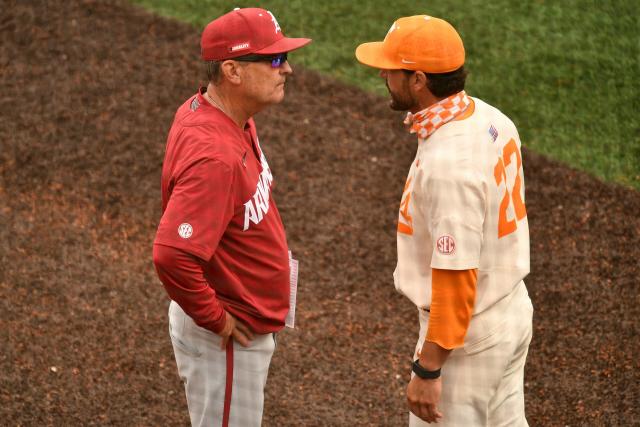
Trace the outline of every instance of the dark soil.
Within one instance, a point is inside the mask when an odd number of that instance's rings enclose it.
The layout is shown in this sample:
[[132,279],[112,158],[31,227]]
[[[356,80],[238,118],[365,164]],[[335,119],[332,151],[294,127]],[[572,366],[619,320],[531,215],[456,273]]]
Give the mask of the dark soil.
[[[151,246],[160,213],[160,173],[166,135],[176,108],[203,82],[198,59],[198,30],[155,16],[117,1],[32,1],[0,0],[0,424],[13,426],[78,425],[166,426],[188,424],[186,404],[167,332],[167,299],[152,267]],[[386,101],[312,72],[298,69],[289,82],[286,102],[257,116],[261,140],[277,180],[275,196],[285,222],[291,247],[301,263],[297,329],[281,333],[267,388],[264,426],[407,426],[408,416],[404,393],[418,328],[416,309],[393,289],[392,274],[395,263],[395,221],[404,180],[416,147],[414,137],[403,132],[399,115],[388,110]],[[640,193],[602,182],[525,150],[527,201],[532,240],[532,272],[526,281],[535,306],[534,331],[526,373],[526,400],[529,423],[534,426],[629,425],[640,423],[639,340],[640,294],[639,289]]]

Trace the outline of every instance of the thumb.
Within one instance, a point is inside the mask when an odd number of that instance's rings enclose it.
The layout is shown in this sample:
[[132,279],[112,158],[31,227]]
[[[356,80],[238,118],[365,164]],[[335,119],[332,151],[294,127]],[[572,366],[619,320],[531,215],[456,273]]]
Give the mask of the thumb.
[[230,336],[223,336],[221,342],[220,348],[221,350],[225,350],[226,347],[229,339],[230,339]]

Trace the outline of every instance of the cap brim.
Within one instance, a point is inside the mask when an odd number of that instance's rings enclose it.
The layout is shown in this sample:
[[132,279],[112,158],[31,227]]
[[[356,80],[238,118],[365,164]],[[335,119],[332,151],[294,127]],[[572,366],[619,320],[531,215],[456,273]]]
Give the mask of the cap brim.
[[276,42],[262,49],[258,50],[252,53],[261,54],[276,54],[280,53],[289,52],[300,48],[310,43],[313,39],[303,38],[290,38],[284,37]]
[[358,61],[365,65],[379,69],[401,69],[405,67],[385,55],[383,48],[383,42],[370,42],[368,43],[363,43],[356,48],[355,55]]

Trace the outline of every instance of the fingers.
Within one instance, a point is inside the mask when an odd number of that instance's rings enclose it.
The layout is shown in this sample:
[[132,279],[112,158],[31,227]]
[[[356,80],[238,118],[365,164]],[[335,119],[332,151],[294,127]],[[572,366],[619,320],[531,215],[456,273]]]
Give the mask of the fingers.
[[234,318],[230,313],[226,312],[226,321],[224,329],[219,334],[221,337],[220,349],[224,351],[230,339],[235,339],[238,343],[244,347],[249,347],[250,341],[254,339],[254,334],[247,325]]
[[432,423],[438,423],[442,416],[438,409],[434,404],[429,410],[429,415]]
[[441,417],[441,415],[435,406],[436,405],[429,405],[428,409],[426,411],[426,418],[425,420],[430,423],[432,422],[434,423],[438,423],[438,421]]
[[236,321],[236,328],[240,330],[249,340],[253,340],[254,336],[252,332],[247,325],[237,320]]
[[423,380],[415,376],[411,380],[407,388],[407,400],[409,408],[413,414],[428,423],[436,422],[443,417],[442,413],[438,410],[437,405],[440,399],[441,387],[440,379],[432,380]]
[[233,332],[232,333],[233,338],[241,345],[244,347],[248,347],[251,339],[244,333],[238,328],[235,328]]
[[236,322],[236,328],[235,326],[230,335],[225,336],[221,336],[221,342],[220,349],[223,350],[225,349],[227,345],[229,340],[235,339],[238,343],[244,347],[248,347],[254,335],[246,327],[246,332],[237,327],[238,325]]
[[442,415],[438,409],[436,405],[429,405],[428,408],[428,414],[429,418],[431,421],[430,422],[438,423],[438,422],[442,417]]
[[410,411],[419,418],[429,423],[437,423],[442,417],[442,413],[438,409],[436,405],[432,404],[420,404],[416,402],[414,403],[409,403]]
[[436,411],[435,413],[430,410],[426,410],[425,409],[421,410],[416,410],[416,412],[411,411],[418,417],[428,423],[438,423],[438,421],[442,418],[441,415],[436,415],[440,413]]
[[439,411],[437,407],[434,407],[434,411],[436,420],[438,420],[442,418],[443,416],[441,412]]

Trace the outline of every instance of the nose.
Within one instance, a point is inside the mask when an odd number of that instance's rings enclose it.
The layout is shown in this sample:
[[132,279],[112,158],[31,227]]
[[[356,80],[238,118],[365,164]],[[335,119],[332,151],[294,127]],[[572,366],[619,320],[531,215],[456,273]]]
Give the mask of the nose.
[[289,75],[293,73],[293,71],[288,61],[283,61],[285,62],[281,64],[280,69],[280,73],[282,74]]

